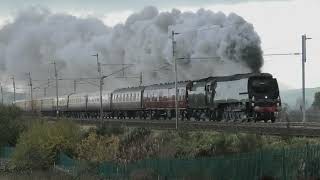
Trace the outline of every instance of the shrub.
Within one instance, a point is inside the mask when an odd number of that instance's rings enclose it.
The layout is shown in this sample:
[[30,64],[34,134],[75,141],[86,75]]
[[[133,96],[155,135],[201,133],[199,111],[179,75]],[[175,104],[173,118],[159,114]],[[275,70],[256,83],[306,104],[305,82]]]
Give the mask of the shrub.
[[119,144],[119,138],[115,136],[109,136],[111,137],[97,135],[95,132],[91,132],[88,136],[87,138],[83,139],[79,145],[77,147],[77,151],[78,157],[82,160],[88,160],[92,162],[102,162],[115,160],[117,152],[118,152]]
[[99,126],[96,130],[96,133],[99,135],[105,136],[118,135],[122,135],[124,132],[125,131],[123,127],[113,127],[109,125],[105,124],[101,125],[103,126]]
[[35,121],[28,130],[22,133],[18,140],[17,146],[12,159],[12,168],[21,169],[46,169],[50,167],[54,162],[59,151],[67,152],[67,154],[71,154],[75,151],[76,145],[79,140],[80,136],[80,128],[76,125],[71,122],[65,121],[59,121],[55,123],[51,124],[45,121]]
[[158,143],[154,141],[156,140],[151,136],[151,132],[149,129],[143,128],[135,128],[127,134],[122,137],[120,141],[119,148],[119,152],[117,157],[119,162],[123,162],[123,163],[135,161],[147,158],[152,157],[155,155],[158,150]]
[[14,106],[6,106],[0,105],[0,127],[1,131],[0,142],[0,146],[4,145],[8,145],[13,146],[15,145],[20,134],[24,127],[22,122],[19,118],[21,114],[20,110]]

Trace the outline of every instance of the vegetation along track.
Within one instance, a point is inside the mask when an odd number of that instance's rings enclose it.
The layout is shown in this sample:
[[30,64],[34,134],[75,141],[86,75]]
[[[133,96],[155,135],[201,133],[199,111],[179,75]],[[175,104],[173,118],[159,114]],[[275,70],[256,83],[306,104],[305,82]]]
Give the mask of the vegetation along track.
[[[259,123],[261,122],[254,123],[226,122],[202,121],[179,121],[178,124],[179,129],[191,131],[205,130],[209,130],[221,132],[229,132],[233,133],[236,132],[249,133],[269,135],[290,136],[303,136],[320,137],[320,123],[310,122],[303,123],[301,122],[287,122],[265,123]],[[94,125],[98,125],[102,123],[114,127],[118,126],[135,127],[145,127],[155,129],[175,129],[176,126],[175,121],[161,120],[151,120],[113,119],[105,119],[101,122],[99,119],[68,119],[83,125],[87,125],[90,124]],[[58,119],[51,117],[45,117],[50,121],[55,121]]]

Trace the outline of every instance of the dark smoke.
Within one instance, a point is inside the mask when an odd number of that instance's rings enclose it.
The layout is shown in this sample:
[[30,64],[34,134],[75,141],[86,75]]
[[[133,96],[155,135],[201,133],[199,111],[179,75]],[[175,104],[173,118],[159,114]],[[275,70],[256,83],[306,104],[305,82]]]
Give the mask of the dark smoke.
[[[33,7],[20,12],[13,21],[0,29],[0,64],[4,64],[0,69],[1,74],[7,75],[15,74],[21,82],[25,80],[24,72],[32,72],[33,79],[45,79],[53,77],[53,67],[50,63],[53,59],[57,60],[60,77],[92,77],[97,75],[95,58],[90,55],[99,52],[101,63],[120,63],[135,64],[135,67],[129,69],[124,73],[129,76],[135,76],[141,72],[144,74],[143,79],[145,84],[172,81],[174,76],[172,69],[172,49],[170,35],[172,29],[183,33],[176,36],[177,43],[176,56],[186,58],[179,62],[179,80],[202,78],[208,76],[253,72],[259,71],[263,63],[260,39],[253,27],[241,17],[235,14],[226,15],[221,12],[215,13],[209,10],[200,9],[196,12],[184,12],[174,9],[170,12],[160,12],[154,7],[146,7],[141,11],[130,16],[124,24],[119,24],[113,27],[106,26],[101,20],[94,18],[80,18],[65,14],[56,14],[47,9]],[[106,88],[116,88],[120,86],[137,85],[138,79],[106,79]],[[105,66],[103,70],[106,75],[122,67]],[[71,89],[73,87],[70,82],[61,82],[61,86]],[[194,59],[199,57],[214,57],[205,61]],[[97,88],[87,86],[83,91],[91,90],[96,92]],[[159,68],[167,64],[169,67]],[[188,30],[201,29],[198,31],[190,31]]]

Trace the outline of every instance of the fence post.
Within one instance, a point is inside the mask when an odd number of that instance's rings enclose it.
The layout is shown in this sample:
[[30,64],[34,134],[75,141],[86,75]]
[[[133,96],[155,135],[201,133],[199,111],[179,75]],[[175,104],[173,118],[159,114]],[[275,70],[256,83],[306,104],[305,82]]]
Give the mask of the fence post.
[[285,167],[286,169],[285,162],[286,164],[285,157],[285,153],[286,155],[285,150],[285,149],[283,146],[282,151],[282,167],[283,179],[286,180],[287,178],[286,174],[286,170]]
[[262,175],[262,163],[263,165],[262,160],[262,149],[260,149],[259,154],[259,162],[258,166],[259,168],[259,176],[261,179]]
[[309,164],[309,144],[307,141],[306,146],[306,152],[305,167],[305,171],[304,175],[305,173],[305,177],[306,179],[308,175],[308,171],[309,167],[308,168]]

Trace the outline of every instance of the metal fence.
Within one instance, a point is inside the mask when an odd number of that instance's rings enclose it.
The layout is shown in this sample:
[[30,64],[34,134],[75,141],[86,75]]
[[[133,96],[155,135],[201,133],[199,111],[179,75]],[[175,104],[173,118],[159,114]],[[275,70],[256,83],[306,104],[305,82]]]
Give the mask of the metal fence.
[[[308,145],[304,147],[289,149],[267,150],[252,153],[240,154],[210,158],[182,159],[149,159],[126,164],[119,164],[108,162],[100,164],[91,163],[77,160],[71,158],[64,153],[60,153],[55,164],[55,167],[74,176],[81,176],[87,173],[93,173],[109,179],[133,179],[136,177],[143,177],[146,179],[203,179],[226,180],[271,179],[282,179],[286,180],[303,179],[320,179],[320,145]],[[0,159],[9,159],[14,151],[13,147],[4,147],[0,149]]]
[[13,154],[13,153],[15,149],[14,147],[3,147],[1,148],[0,149],[0,159],[10,159],[12,154]]
[[267,150],[254,153],[231,155],[231,156],[208,158],[186,159],[149,159],[127,164],[117,164],[109,162],[99,164],[91,165],[77,160],[74,160],[62,153],[60,154],[56,165],[74,175],[80,175],[90,171],[109,179],[133,179],[137,176],[149,179],[202,179],[227,180],[271,179],[282,179],[286,180],[303,179],[315,179],[320,178],[320,146],[307,146],[293,149]]

